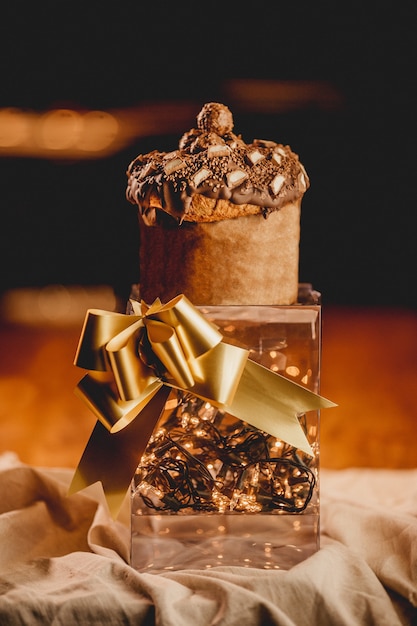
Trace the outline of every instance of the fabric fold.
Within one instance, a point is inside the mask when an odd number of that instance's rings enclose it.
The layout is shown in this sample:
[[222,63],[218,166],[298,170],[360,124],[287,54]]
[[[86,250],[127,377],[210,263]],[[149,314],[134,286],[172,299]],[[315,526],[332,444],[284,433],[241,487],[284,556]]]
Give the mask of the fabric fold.
[[17,624],[67,626],[73,624],[133,625],[186,626],[308,626],[315,624],[325,626],[361,624],[380,626],[412,626],[417,616],[415,603],[417,589],[415,544],[417,539],[416,514],[415,471],[387,472],[351,470],[330,472],[322,469],[322,547],[317,553],[287,571],[273,571],[234,567],[174,572],[158,575],[138,573],[129,566],[129,499],[125,500],[120,517],[115,521],[110,514],[103,493],[96,485],[69,498],[66,494],[73,470],[32,468],[11,457],[0,457],[0,623],[10,626]]

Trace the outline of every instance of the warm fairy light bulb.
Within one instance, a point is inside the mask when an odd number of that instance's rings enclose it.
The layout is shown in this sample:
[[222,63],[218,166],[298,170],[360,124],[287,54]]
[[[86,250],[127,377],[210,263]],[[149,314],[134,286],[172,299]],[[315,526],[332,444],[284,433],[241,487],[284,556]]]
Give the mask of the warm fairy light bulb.
[[149,443],[153,443],[157,442],[165,437],[167,433],[165,429],[161,427],[162,428],[160,428],[154,432],[149,441]]
[[266,468],[265,466],[264,473],[263,471],[266,480],[269,481],[271,481],[273,478],[273,473],[271,469],[267,466]]
[[235,508],[242,512],[252,513],[256,513],[262,511],[262,506],[257,502],[255,494],[247,494],[241,493],[237,494],[236,492],[235,504]]
[[231,500],[224,494],[220,492],[216,489],[214,489],[212,493],[212,495],[213,501],[216,506],[219,513],[224,513],[229,508]]
[[199,418],[202,420],[206,421],[213,420],[217,412],[217,409],[212,405],[208,402],[206,402],[203,407],[202,407],[198,413]]
[[185,429],[188,427],[190,420],[190,414],[187,412],[183,412],[181,415],[181,426],[184,430]]
[[141,481],[137,487],[137,490],[143,493],[146,493],[150,488],[151,487],[150,484],[145,481]]
[[138,487],[138,491],[143,495],[148,496],[153,495],[160,499],[164,496],[164,492],[163,492],[158,488],[156,486],[152,485],[146,481],[142,481],[139,485]]
[[290,485],[288,483],[286,479],[285,482],[285,498],[286,498],[290,499],[292,495],[292,489]]
[[250,480],[250,486],[253,488],[258,486],[260,470],[259,469],[259,465],[258,465],[254,467],[253,470]]
[[157,459],[156,454],[155,456],[154,452],[150,452],[148,453],[144,453],[141,459],[141,465],[148,466],[154,463]]
[[235,489],[233,492],[232,497],[230,501],[230,509],[233,510],[236,508],[239,502],[241,493],[240,489]]
[[193,415],[186,411],[184,411],[181,415],[181,426],[185,431],[186,429],[194,427],[199,424],[200,420],[197,416]]
[[146,481],[141,481],[136,489],[144,495],[147,495],[153,488],[151,484]]
[[283,442],[280,440],[278,439],[277,438],[271,446],[271,451],[270,449],[271,456],[280,456],[281,454],[281,450],[283,446]]

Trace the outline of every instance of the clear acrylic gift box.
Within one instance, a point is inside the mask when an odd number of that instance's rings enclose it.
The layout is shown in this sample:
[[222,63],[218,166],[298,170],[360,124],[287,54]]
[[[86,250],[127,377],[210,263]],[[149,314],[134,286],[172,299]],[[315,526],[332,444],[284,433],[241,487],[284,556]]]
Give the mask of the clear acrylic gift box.
[[[289,569],[318,550],[320,510],[319,505],[319,410],[309,411],[297,416],[313,452],[312,456],[240,420],[188,392],[173,390],[143,454],[131,484],[131,566],[141,572],[157,573],[185,569],[206,569],[221,566],[236,566],[269,569]],[[321,345],[321,314],[320,295],[304,283],[299,289],[299,303],[287,306],[218,306],[199,307],[200,311],[220,329],[225,341],[250,350],[249,358],[315,393],[319,393]]]

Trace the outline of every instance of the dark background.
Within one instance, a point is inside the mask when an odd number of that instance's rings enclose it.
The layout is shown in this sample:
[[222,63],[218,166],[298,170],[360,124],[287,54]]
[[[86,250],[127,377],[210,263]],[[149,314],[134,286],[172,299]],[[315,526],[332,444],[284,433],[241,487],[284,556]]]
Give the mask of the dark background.
[[[338,108],[312,105],[267,114],[232,106],[236,130],[248,142],[257,136],[288,144],[299,154],[312,182],[303,202],[300,271],[300,280],[310,282],[322,293],[325,304],[416,307],[415,147],[416,1],[389,3],[256,2],[251,5],[231,2],[193,3],[91,2],[14,2],[2,10],[0,21],[0,106],[42,111],[56,106],[109,109],[167,100],[195,101],[199,106],[208,101],[227,101],[225,87],[233,79],[267,79],[279,81],[326,81],[342,96]],[[140,152],[175,149],[179,138],[177,134],[139,139],[113,157],[85,162],[62,162],[39,159],[0,157],[1,213],[0,248],[0,292],[13,287],[59,284],[110,284],[120,291],[138,279],[137,252],[139,246],[135,209],[125,201],[126,166]]]

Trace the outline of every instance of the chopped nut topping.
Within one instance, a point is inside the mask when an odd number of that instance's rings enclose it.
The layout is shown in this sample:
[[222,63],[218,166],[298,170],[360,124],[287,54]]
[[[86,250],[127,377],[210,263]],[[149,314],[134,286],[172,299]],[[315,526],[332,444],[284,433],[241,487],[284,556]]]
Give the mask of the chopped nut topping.
[[285,177],[279,174],[277,174],[270,183],[270,187],[272,191],[272,193],[276,196],[279,192],[283,185],[285,181]]

